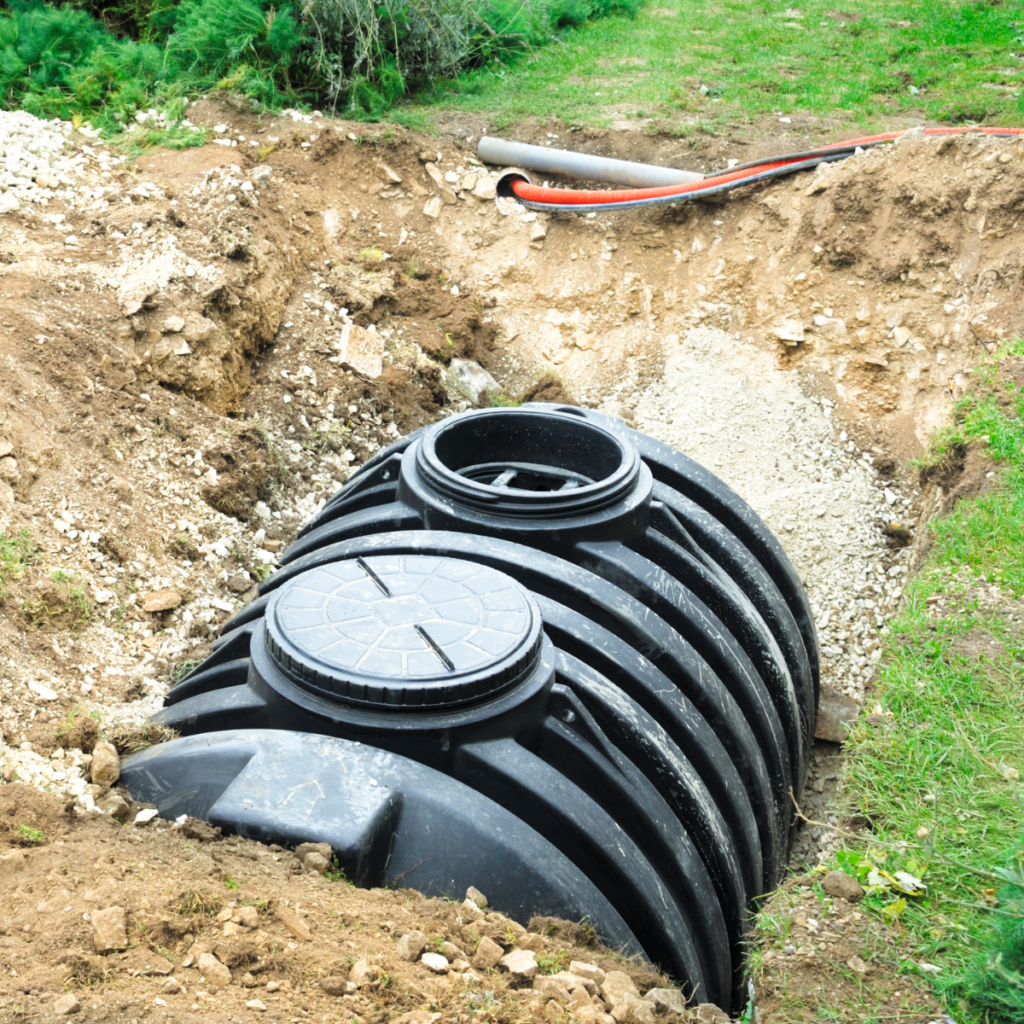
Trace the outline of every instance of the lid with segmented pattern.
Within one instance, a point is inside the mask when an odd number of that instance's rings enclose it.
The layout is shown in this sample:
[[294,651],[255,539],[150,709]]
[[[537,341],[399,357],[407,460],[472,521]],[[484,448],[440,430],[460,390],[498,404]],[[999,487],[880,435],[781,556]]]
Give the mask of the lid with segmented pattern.
[[295,577],[274,593],[266,614],[268,651],[280,669],[299,686],[334,701],[377,709],[416,710],[459,706],[487,699],[512,687],[534,667],[541,648],[541,615],[532,597],[520,584],[502,572],[460,559],[417,555],[389,555],[345,560],[321,566]]

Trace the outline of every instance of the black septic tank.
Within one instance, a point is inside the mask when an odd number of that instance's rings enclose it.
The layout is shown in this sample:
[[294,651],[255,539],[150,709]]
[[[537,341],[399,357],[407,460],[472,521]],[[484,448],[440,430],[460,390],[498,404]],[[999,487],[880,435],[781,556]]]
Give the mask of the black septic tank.
[[735,1009],[741,990],[743,939],[753,901],[778,883],[787,853],[793,794],[800,797],[817,706],[818,660],[815,632],[803,586],[777,541],[751,509],[719,480],[681,453],[594,411],[561,405],[462,413],[408,436],[367,463],[306,527],[254,601],[226,624],[211,656],[170,691],[158,719],[184,736],[131,758],[122,774],[135,797],[156,803],[165,816],[195,814],[242,835],[278,842],[327,841],[357,885],[378,885],[395,879],[429,894],[454,894],[476,884],[506,913],[524,920],[535,913],[588,920],[609,944],[646,954],[700,999]]

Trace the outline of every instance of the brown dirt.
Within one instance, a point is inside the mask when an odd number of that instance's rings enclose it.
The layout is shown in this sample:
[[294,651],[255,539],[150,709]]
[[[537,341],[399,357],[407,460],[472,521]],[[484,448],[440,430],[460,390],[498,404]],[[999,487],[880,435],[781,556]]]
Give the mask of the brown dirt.
[[845,900],[821,895],[815,877],[804,877],[788,881],[764,912],[770,922],[761,941],[762,949],[753,953],[756,965],[754,981],[761,1024],[814,1024],[827,1018],[842,1024],[859,1024],[872,1017],[908,1024],[923,1024],[934,1020],[942,1008],[918,979],[906,974],[900,932],[881,923],[876,915],[864,912]]
[[[921,141],[846,161],[820,181],[809,175],[736,193],[727,201],[585,219],[509,216],[467,195],[432,220],[422,210],[434,190],[418,154],[441,147],[441,170],[471,169],[470,153],[453,142],[341,122],[264,119],[205,101],[189,110],[193,121],[228,125],[239,145],[149,154],[117,179],[114,200],[83,209],[56,202],[0,219],[0,438],[12,442],[19,472],[9,496],[0,482],[0,532],[28,531],[36,556],[0,607],[3,738],[47,756],[57,748],[90,751],[101,735],[125,753],[164,737],[143,725],[172,670],[208,653],[208,640],[267,569],[267,557],[363,461],[397,436],[451,408],[443,368],[455,357],[476,359],[524,400],[598,405],[616,383],[654,373],[692,326],[715,326],[801,375],[809,392],[838,400],[838,418],[890,474],[921,447],[986,351],[1024,329],[1016,229],[1022,171],[1019,144],[963,138],[943,148]],[[77,993],[92,1021],[142,1019],[164,998],[161,1017],[230,1020],[253,995],[235,984],[212,999],[195,999],[196,973],[185,968],[188,995],[164,996],[142,962],[160,952],[180,964],[186,933],[222,942],[223,926],[175,911],[182,892],[260,904],[263,931],[233,953],[237,976],[280,979],[270,1010],[296,1018],[337,1012],[380,1023],[417,1008],[466,1019],[459,986],[423,977],[394,957],[394,933],[409,922],[456,940],[450,905],[404,893],[364,892],[291,871],[290,854],[228,839],[208,844],[162,826],[116,829],[107,818],[70,816],[28,786],[0,784],[0,846],[14,820],[46,835],[18,874],[2,878],[0,1021],[42,1019],[65,986]],[[564,137],[574,148],[703,169],[794,148],[793,138],[696,140],[603,131]],[[790,983],[853,997],[841,942],[830,960],[783,963],[762,976],[762,1020],[772,1020],[771,985]],[[95,955],[83,917],[98,896],[124,905],[137,946],[125,954]],[[340,359],[343,311],[385,336],[383,371],[375,378]],[[322,994],[315,980],[365,953],[385,973],[349,1005]],[[293,901],[317,927],[312,944],[296,945],[261,905],[273,899]],[[489,1020],[524,1020],[543,1011],[489,975]],[[959,470],[948,466],[947,501],[991,466],[968,450]],[[140,610],[145,594],[168,587],[180,593],[180,608],[151,615]],[[856,984],[892,983],[893,1007],[911,988],[882,967]],[[774,329],[790,318],[805,325],[804,343],[784,346]],[[543,947],[556,952],[587,936],[564,925]],[[1024,380],[1024,362],[1003,370]]]
[[[105,817],[74,822],[54,799],[17,782],[0,788],[0,861],[5,897],[0,913],[0,1022],[53,1020],[53,1000],[69,991],[78,995],[81,1019],[104,1024],[156,1014],[167,1021],[223,1021],[254,1013],[245,1003],[260,998],[270,1019],[343,1019],[382,1024],[419,1008],[455,1020],[468,1020],[477,1001],[495,1024],[545,1016],[533,992],[516,989],[507,974],[487,970],[438,977],[398,956],[397,939],[419,928],[435,946],[450,940],[471,958],[483,934],[508,948],[530,946],[553,973],[575,959],[629,973],[642,989],[668,983],[660,974],[591,943],[578,946],[578,926],[537,918],[529,931],[495,913],[476,923],[461,918],[459,903],[424,897],[412,890],[362,890],[303,871],[296,857],[280,848],[228,837],[219,840],[160,821],[142,828],[123,827]],[[124,909],[129,948],[100,955],[95,949],[89,915],[112,905]],[[345,977],[360,960],[368,965],[369,980],[350,996],[330,996],[319,984],[327,977]],[[233,984],[214,991],[187,956],[198,962],[200,952],[211,952],[232,971]],[[244,927],[224,921],[243,907],[256,910],[256,927]],[[293,934],[285,923],[291,915],[308,928],[308,940]],[[38,843],[17,832],[23,827],[43,834]],[[169,976],[180,982],[184,991],[167,992]]]
[[557,375],[550,373],[544,373],[522,393],[521,400],[525,402],[537,402],[572,405],[578,405],[566,388],[565,383]]

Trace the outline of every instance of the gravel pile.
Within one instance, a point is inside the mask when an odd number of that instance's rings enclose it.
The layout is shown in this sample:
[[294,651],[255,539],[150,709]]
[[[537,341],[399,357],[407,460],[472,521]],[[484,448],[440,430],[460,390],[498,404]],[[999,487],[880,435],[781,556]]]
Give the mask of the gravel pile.
[[777,369],[769,352],[757,356],[724,331],[703,327],[688,331],[670,355],[663,378],[640,393],[613,397],[634,408],[638,427],[685,452],[719,476],[749,502],[780,539],[808,589],[818,627],[822,658],[822,680],[860,702],[881,650],[879,634],[896,611],[908,567],[906,554],[891,551],[882,530],[893,520],[912,530],[911,501],[876,473],[874,453],[861,450],[835,420],[833,402],[804,396],[797,375]]
[[24,111],[0,111],[0,215],[16,211],[23,203],[38,203],[45,206],[51,199],[58,197],[74,202],[82,197],[87,178],[110,176],[123,159],[104,152],[96,152],[87,143],[98,139],[98,132],[86,126],[76,129],[70,123],[56,119],[49,121],[41,120]]

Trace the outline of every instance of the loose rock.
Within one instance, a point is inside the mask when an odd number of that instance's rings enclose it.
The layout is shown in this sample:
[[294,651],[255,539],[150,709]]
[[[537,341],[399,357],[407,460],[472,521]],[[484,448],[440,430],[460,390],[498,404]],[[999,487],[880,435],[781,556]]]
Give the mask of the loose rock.
[[829,895],[844,899],[850,902],[856,902],[864,896],[865,890],[858,881],[843,871],[835,870],[826,875],[822,882],[823,890]]
[[356,992],[358,987],[347,978],[339,976],[331,976],[320,980],[320,988],[328,995],[338,997]]
[[183,599],[181,594],[172,587],[147,594],[143,599],[141,605],[143,611],[149,613],[156,613],[176,609],[182,604]]
[[631,977],[626,973],[619,971],[607,972],[604,981],[599,985],[601,994],[609,1006],[613,1007],[631,995],[639,1000],[639,992]]
[[677,989],[656,988],[649,990],[642,999],[651,1003],[656,1011],[660,1013],[672,1012],[680,1014],[684,1014],[686,1007],[686,1002],[682,992]]
[[109,787],[115,784],[120,776],[120,759],[116,749],[110,742],[102,741],[95,744],[92,756],[91,769],[91,776],[93,783]]
[[860,709],[856,701],[828,685],[822,684],[820,688],[819,708],[815,728],[815,738],[835,743],[845,742],[853,725],[857,720]]
[[95,911],[91,915],[94,946],[97,952],[104,953],[125,949],[128,944],[126,929],[126,919],[124,909],[118,906],[114,906]]
[[432,972],[440,974],[447,974],[450,969],[449,961],[442,955],[438,953],[428,952],[422,955],[420,962]]
[[478,907],[485,910],[489,905],[487,897],[474,886],[470,886],[466,891],[465,898],[472,901]]
[[69,993],[59,997],[54,1001],[53,1010],[56,1015],[69,1015],[78,1012],[81,1007],[80,1003],[74,995]]
[[228,967],[221,962],[213,953],[205,952],[200,955],[198,962],[198,968],[202,977],[208,985],[212,987],[215,991],[230,985],[231,979],[231,973]]
[[398,953],[405,960],[412,962],[418,961],[425,951],[427,938],[424,933],[415,930],[402,936],[398,943]]
[[485,935],[480,942],[471,963],[473,967],[480,969],[491,969],[496,967],[504,955],[504,949],[497,943]]
[[498,968],[508,971],[514,981],[523,981],[532,979],[537,973],[538,967],[535,953],[529,950],[519,949],[514,949],[498,961]]

